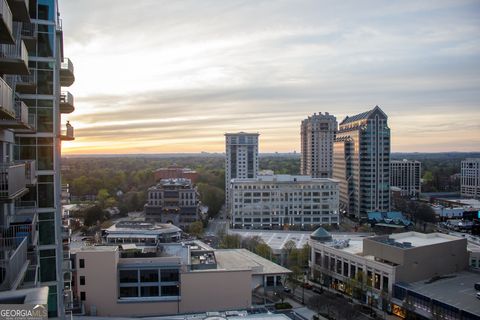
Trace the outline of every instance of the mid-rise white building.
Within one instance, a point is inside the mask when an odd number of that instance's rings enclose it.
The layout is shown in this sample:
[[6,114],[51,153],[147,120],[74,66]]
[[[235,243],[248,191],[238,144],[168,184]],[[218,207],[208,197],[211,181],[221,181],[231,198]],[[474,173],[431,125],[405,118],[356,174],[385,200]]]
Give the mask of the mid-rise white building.
[[480,198],[480,158],[470,158],[465,160],[461,164],[461,193],[462,197],[476,198]]
[[312,115],[302,121],[301,126],[301,175],[309,175],[315,178],[331,178],[333,175],[333,144],[338,124],[335,116],[331,115],[328,112],[324,114],[321,113]]
[[401,189],[401,195],[403,196],[418,197],[421,191],[421,163],[418,161],[404,159],[402,160],[390,160],[390,186],[397,187]]
[[230,194],[229,186],[231,179],[252,179],[256,177],[259,170],[258,149],[258,133],[250,133],[241,132],[237,133],[225,133],[226,143],[226,152],[225,175],[226,182],[225,187],[226,204],[229,208]]
[[232,199],[231,208],[232,216],[231,224],[233,228],[274,229],[283,229],[293,226],[301,228],[310,228],[317,225],[339,223],[339,200],[338,181],[326,178],[312,178],[308,176],[274,175],[266,175],[251,179],[232,179],[230,186]]

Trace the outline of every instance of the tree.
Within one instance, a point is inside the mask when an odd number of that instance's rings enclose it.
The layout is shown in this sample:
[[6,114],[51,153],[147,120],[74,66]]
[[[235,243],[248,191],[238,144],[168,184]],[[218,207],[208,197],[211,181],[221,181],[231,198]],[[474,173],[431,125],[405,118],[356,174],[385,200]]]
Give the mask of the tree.
[[85,226],[93,226],[98,224],[96,223],[103,222],[106,218],[106,216],[104,212],[100,207],[95,205],[86,209],[83,213],[84,221]]
[[97,196],[97,200],[99,204],[102,209],[106,208],[106,202],[109,197],[110,199],[110,195],[107,189],[102,188],[102,189],[99,190]]
[[200,221],[195,221],[189,225],[188,230],[190,234],[197,237],[197,238],[203,235],[204,230],[203,227],[203,223]]
[[260,256],[267,259],[272,260],[272,249],[266,243],[262,242],[260,243],[258,243],[256,247],[254,252]]
[[241,248],[241,236],[237,234],[231,234],[233,235],[228,234],[224,234],[220,242],[220,247],[225,249],[240,248]]

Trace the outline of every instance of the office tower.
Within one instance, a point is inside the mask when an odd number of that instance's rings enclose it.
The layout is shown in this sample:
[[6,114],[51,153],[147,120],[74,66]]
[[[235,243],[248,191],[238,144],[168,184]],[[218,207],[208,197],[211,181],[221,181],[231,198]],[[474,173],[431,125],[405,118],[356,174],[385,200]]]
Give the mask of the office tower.
[[163,179],[156,185],[149,188],[147,202],[145,206],[145,215],[146,219],[165,223],[171,223],[186,230],[191,223],[199,220],[199,210],[200,212],[199,195],[197,189],[192,183],[190,179],[180,178],[175,179]]
[[301,126],[301,175],[308,175],[314,178],[331,178],[333,175],[333,143],[337,129],[337,122],[335,116],[331,115],[328,112],[324,114],[321,113],[312,115],[302,121]]
[[480,158],[470,158],[461,162],[461,193],[462,197],[473,198],[480,198]]
[[390,161],[390,186],[397,187],[401,189],[400,196],[419,197],[421,190],[421,163],[418,161],[404,159],[402,160],[394,160]]
[[258,150],[258,133],[250,133],[241,132],[237,133],[225,133],[226,143],[225,183],[226,206],[228,209],[230,202],[230,192],[229,187],[231,179],[239,179],[256,178],[259,169]]
[[387,123],[387,115],[377,106],[371,110],[351,117],[347,116],[340,124],[334,144],[334,161],[333,178],[340,181],[340,207],[345,213],[359,219],[366,218],[367,212],[372,211],[384,212],[389,210],[390,204],[389,198],[390,160],[390,130]]
[[309,176],[275,175],[260,175],[256,178],[250,179],[231,179],[231,189],[232,205],[231,214],[232,218],[231,222],[232,228],[264,229],[281,229],[293,227],[305,229],[309,229],[319,225],[339,224],[339,205],[338,182],[332,179],[324,178],[313,178]]
[[56,0],[20,1],[0,0],[1,19],[0,38],[0,58],[1,126],[0,130],[1,154],[1,224],[4,231],[1,246],[3,268],[1,290],[18,289],[39,286],[47,288],[48,302],[48,314],[52,317],[63,317],[64,311],[63,261],[62,240],[60,167],[61,155],[61,140],[73,140],[73,127],[68,125],[65,135],[61,131],[61,113],[69,113],[73,111],[73,97],[67,93],[61,93],[61,86],[69,86],[74,82],[73,65],[67,60],[63,61],[63,39],[61,23],[58,14],[58,6]]

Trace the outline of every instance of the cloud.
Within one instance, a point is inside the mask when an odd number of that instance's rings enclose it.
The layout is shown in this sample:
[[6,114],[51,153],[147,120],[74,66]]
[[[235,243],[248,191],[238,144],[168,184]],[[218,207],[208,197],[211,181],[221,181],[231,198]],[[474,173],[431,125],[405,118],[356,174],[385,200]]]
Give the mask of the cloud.
[[479,150],[480,127],[470,120],[479,118],[480,59],[480,3],[468,0],[414,1],[346,1],[341,3],[317,1],[178,1],[143,0],[133,7],[127,0],[62,1],[61,12],[64,18],[65,53],[75,62],[76,82],[70,89],[76,97],[76,113],[65,116],[76,126],[77,140],[64,146],[67,152],[100,152],[103,146],[111,152],[172,151],[223,151],[223,133],[227,131],[248,130],[261,132],[262,151],[283,151],[299,149],[299,122],[314,112],[329,112],[336,115],[338,119],[364,111],[378,104],[387,112],[394,135],[392,148],[396,151],[449,150],[468,148]]

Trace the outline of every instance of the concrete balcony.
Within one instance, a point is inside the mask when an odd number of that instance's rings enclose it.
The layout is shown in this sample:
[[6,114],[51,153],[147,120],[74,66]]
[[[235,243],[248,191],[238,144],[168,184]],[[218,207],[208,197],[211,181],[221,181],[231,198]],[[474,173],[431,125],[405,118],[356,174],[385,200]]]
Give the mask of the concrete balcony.
[[12,120],[6,119],[0,120],[0,128],[9,129],[13,129],[17,132],[21,131],[22,132],[36,132],[30,121],[33,121],[33,117],[29,117],[29,110],[27,106],[21,100],[16,100],[14,108],[15,112],[15,118]]
[[63,113],[68,113],[66,114],[73,112],[75,108],[74,107],[74,99],[73,95],[69,92],[67,91],[65,91],[61,93],[60,100],[60,112]]
[[25,175],[26,185],[28,186],[32,186],[37,184],[37,178],[36,161],[34,160],[24,160],[25,166]]
[[11,88],[1,77],[0,79],[0,123],[5,119],[15,119],[14,100],[13,90]]
[[4,238],[0,239],[0,291],[15,290],[20,285],[23,280],[29,264],[27,257],[27,237],[21,238]]
[[13,20],[17,21],[26,22],[30,22],[29,5],[29,0],[7,0],[13,15]]
[[12,31],[13,31],[13,18],[12,13],[6,1],[7,0],[0,0],[0,43],[14,44],[14,39]]
[[19,215],[17,214],[13,216],[11,221],[9,227],[0,230],[3,238],[27,238],[27,242],[29,246],[37,246],[38,242],[38,232],[37,228],[38,224],[38,215],[35,208],[29,214],[25,214]]
[[74,83],[75,79],[74,72],[74,68],[73,64],[69,58],[64,58],[64,59],[61,64],[60,75],[60,82],[61,86],[67,87],[72,85]]
[[16,76],[15,87],[15,91],[19,93],[28,94],[33,94],[36,92],[37,86],[37,71],[34,69],[29,69],[30,74],[26,75]]
[[22,25],[21,32],[21,38],[24,42],[26,46],[29,50],[35,50],[38,38],[38,33],[37,24],[32,23],[28,22],[24,22]]
[[25,164],[0,163],[0,201],[5,201],[12,200],[23,195],[27,193],[25,171]]
[[8,74],[27,75],[29,74],[28,63],[28,52],[25,45],[23,41],[18,41],[14,44],[0,44],[0,74]]
[[60,137],[62,141],[72,141],[75,139],[74,134],[74,130],[73,126],[70,125],[68,121],[67,123],[66,127],[66,131],[64,135],[63,133]]

